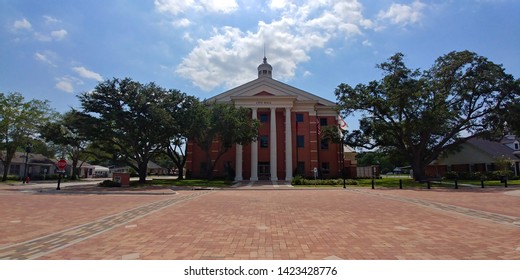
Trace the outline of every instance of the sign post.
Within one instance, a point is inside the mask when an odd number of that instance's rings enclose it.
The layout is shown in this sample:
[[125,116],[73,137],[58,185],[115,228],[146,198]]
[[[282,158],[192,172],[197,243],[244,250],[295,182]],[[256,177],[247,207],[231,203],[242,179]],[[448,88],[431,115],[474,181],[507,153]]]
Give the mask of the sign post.
[[67,165],[67,161],[65,159],[61,159],[57,162],[58,172],[59,174],[57,187],[56,190],[61,190],[60,187],[60,186],[62,175],[65,171],[66,165]]
[[314,167],[313,171],[314,177],[315,185],[316,187],[316,181],[318,173],[318,171],[316,167]]

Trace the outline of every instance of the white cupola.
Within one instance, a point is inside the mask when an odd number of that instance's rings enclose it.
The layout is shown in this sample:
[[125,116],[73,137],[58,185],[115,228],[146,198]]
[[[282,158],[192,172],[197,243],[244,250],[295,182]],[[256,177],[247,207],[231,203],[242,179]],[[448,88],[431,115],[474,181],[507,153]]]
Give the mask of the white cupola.
[[263,62],[263,63],[258,66],[258,78],[265,77],[272,78],[272,67],[268,62],[267,64],[267,59],[264,55]]

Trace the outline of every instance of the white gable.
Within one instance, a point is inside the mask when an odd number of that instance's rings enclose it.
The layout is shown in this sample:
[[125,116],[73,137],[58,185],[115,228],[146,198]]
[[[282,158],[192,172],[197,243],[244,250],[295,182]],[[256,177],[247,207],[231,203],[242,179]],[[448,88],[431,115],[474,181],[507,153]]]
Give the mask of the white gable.
[[236,97],[259,97],[263,95],[265,96],[286,97],[293,98],[298,101],[311,101],[319,103],[326,106],[336,106],[335,103],[310,93],[288,85],[270,78],[261,77],[259,78],[215,96],[209,99],[210,101],[223,102],[228,102],[232,100]]
[[278,81],[268,77],[261,77],[259,78],[210,98],[209,101],[220,102],[232,102],[237,106],[263,108],[275,106],[278,107],[291,107],[295,111],[306,111],[310,112],[318,110],[323,116],[328,115],[333,116],[337,116],[337,108],[336,103]]

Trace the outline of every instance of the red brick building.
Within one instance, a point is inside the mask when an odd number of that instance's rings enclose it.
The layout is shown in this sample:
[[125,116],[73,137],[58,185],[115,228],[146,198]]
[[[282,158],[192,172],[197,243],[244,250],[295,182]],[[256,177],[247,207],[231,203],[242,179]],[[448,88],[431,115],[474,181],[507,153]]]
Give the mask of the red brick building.
[[[272,67],[264,56],[263,63],[258,66],[258,78],[249,82],[213,97],[210,101],[233,103],[238,107],[251,108],[253,119],[258,119],[261,123],[258,133],[258,140],[246,146],[235,145],[225,154],[221,158],[213,171],[214,176],[225,176],[231,168],[236,181],[248,180],[252,181],[263,180],[283,180],[290,181],[296,173],[309,177],[313,177],[315,167],[319,172],[319,177],[341,177],[342,151],[341,145],[332,143],[330,140],[322,139],[320,132],[327,126],[337,126],[338,120],[338,113],[335,103],[305,91],[293,87],[272,78]],[[203,152],[195,143],[188,141],[186,168],[194,177],[204,176],[208,164],[201,161],[205,158]]]

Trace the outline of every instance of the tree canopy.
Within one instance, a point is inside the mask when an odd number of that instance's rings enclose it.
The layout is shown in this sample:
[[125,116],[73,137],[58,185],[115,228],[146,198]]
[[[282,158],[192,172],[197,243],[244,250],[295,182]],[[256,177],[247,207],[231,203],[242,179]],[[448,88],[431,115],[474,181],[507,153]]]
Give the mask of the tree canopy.
[[[198,102],[194,106],[189,119],[189,126],[188,135],[189,139],[194,141],[206,154],[206,161],[208,164],[207,173],[207,177],[211,178],[213,170],[222,155],[230,149],[233,144],[238,144],[245,145],[257,140],[259,122],[251,118],[251,109],[240,107],[236,107],[232,104]],[[218,140],[219,145],[215,147],[213,144],[214,140]],[[216,154],[212,156],[212,150],[217,150]]]
[[38,100],[34,99],[26,102],[24,98],[20,93],[10,93],[6,95],[0,92],[0,160],[3,166],[3,170],[2,181],[6,181],[10,165],[13,157],[17,149],[26,145],[35,137],[39,127],[52,117],[54,112],[49,106],[47,101]]
[[183,179],[184,177],[183,171],[186,161],[186,155],[187,143],[189,132],[193,127],[191,119],[192,119],[191,115],[196,108],[195,105],[199,102],[197,98],[178,92],[175,94],[170,95],[166,109],[171,119],[170,123],[165,123],[168,127],[164,128],[169,132],[168,137],[163,144],[163,152],[174,164],[178,171],[178,179]]
[[92,92],[83,93],[78,97],[81,103],[82,111],[75,112],[84,120],[80,130],[87,138],[92,141],[95,147],[134,169],[138,172],[140,182],[145,182],[147,173],[147,165],[153,154],[159,152],[165,142],[170,138],[171,132],[170,125],[175,122],[167,107],[171,104],[170,100],[181,93],[177,91],[164,89],[152,83],[142,84],[128,78],[122,79],[115,78],[99,83]]
[[[515,100],[515,103],[511,103],[502,113],[502,115],[498,118],[502,118],[507,129],[509,129],[509,132],[517,136],[520,136],[520,100]],[[517,80],[517,83],[520,84],[520,80]]]
[[84,152],[89,142],[85,135],[81,134],[80,128],[82,127],[85,120],[81,115],[77,114],[72,110],[61,115],[57,121],[51,122],[47,122],[40,130],[40,137],[53,144],[54,146],[59,147],[60,153],[63,158],[66,154],[72,161],[72,174],[71,176],[74,180],[78,175],[78,164],[80,159],[84,160],[89,156]]
[[503,110],[507,104],[519,96],[518,84],[511,75],[505,73],[504,69],[486,58],[469,51],[460,51],[447,54],[438,58],[428,71],[411,70],[404,64],[404,55],[400,53],[394,54],[388,61],[376,66],[385,73],[382,79],[353,87],[343,83],[337,87],[335,93],[340,107],[346,115],[359,111],[363,112],[359,129],[346,134],[346,142],[352,146],[370,149],[377,148],[403,154],[412,167],[416,179],[425,179],[425,167],[440,155],[455,148],[472,137],[489,137],[502,133],[493,115]]

